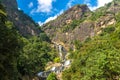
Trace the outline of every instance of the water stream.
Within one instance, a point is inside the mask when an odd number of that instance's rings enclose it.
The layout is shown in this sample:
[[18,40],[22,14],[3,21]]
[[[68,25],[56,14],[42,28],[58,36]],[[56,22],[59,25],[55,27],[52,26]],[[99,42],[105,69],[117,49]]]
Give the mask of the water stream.
[[53,66],[50,70],[46,71],[40,72],[36,75],[38,75],[38,77],[42,77],[45,78],[46,76],[46,79],[48,75],[52,72],[56,73],[57,74],[61,73],[64,69],[65,67],[70,65],[71,61],[70,63],[70,60],[67,60],[65,56],[67,55],[67,53],[63,46],[60,44],[55,44],[55,47],[57,45],[58,52],[61,62],[60,61],[61,65],[62,66]]

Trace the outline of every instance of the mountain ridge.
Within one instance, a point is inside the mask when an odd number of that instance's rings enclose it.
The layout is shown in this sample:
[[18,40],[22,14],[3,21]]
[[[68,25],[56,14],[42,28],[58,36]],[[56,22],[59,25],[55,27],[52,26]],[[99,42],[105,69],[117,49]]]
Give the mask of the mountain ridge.
[[[44,30],[49,37],[50,37],[53,42],[63,43],[68,46],[66,47],[72,47],[68,45],[74,44],[72,43],[76,40],[82,41],[80,42],[87,40],[85,39],[90,38],[101,33],[102,28],[104,28],[110,25],[113,25],[116,21],[114,16],[118,13],[120,8],[119,8],[120,6],[116,0],[114,1],[109,3],[104,6],[99,8],[93,12],[92,10],[91,12],[87,5],[77,5],[69,9],[59,16],[54,20],[47,23],[42,26],[42,30]],[[117,6],[114,6],[115,5]]]

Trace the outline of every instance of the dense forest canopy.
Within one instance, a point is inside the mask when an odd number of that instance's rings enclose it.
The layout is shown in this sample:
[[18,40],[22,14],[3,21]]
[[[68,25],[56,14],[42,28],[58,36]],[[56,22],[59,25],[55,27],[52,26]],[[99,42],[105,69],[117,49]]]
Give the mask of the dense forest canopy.
[[22,76],[27,75],[31,77],[32,77],[38,73],[36,72],[43,71],[45,66],[48,61],[52,61],[57,55],[56,56],[56,52],[50,45],[50,41],[46,34],[44,32],[39,35],[40,36],[35,36],[27,38],[21,36],[15,28],[13,23],[11,22],[7,19],[7,15],[4,7],[0,3],[0,67],[1,73],[0,71],[1,80],[15,80],[22,79]]

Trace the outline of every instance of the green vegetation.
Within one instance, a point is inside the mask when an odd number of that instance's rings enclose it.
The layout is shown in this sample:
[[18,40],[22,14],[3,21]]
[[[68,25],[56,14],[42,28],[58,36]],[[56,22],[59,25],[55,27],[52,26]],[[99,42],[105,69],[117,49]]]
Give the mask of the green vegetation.
[[65,25],[62,29],[62,32],[65,32],[73,30],[78,26],[81,24],[79,23],[81,23],[86,19],[81,19],[83,20],[74,20],[69,24]]
[[37,72],[44,70],[44,68],[47,62],[49,61],[53,61],[56,56],[57,58],[56,52],[52,47],[51,49],[50,40],[44,32],[42,33],[38,36],[29,37],[29,39],[25,38],[21,36],[20,35],[15,28],[13,23],[9,21],[8,21],[6,12],[5,11],[4,7],[0,4],[0,71],[0,79],[3,80],[17,80],[22,79],[22,77],[27,75],[28,76],[31,78],[36,75]]
[[59,63],[60,62],[60,58],[58,57],[57,56],[54,60],[55,63]]
[[101,32],[100,36],[105,36],[103,35],[109,34],[115,31],[115,27],[112,27],[115,25],[109,25],[111,26],[107,26],[107,27],[102,29],[102,34]]
[[50,40],[48,36],[43,32],[44,33],[40,33],[39,36],[39,37],[41,41],[45,41],[50,42]]
[[56,75],[55,73],[50,73],[48,77],[47,76],[47,80],[57,80]]
[[0,79],[3,80],[17,80],[18,78],[17,62],[17,59],[20,53],[20,51],[22,48],[21,49],[22,45],[22,40],[19,38],[21,38],[20,36],[14,28],[12,24],[11,26],[12,23],[8,21],[6,13],[4,8],[0,3],[0,71],[1,69],[0,74]]
[[[70,68],[69,69],[64,71],[63,74],[63,80],[119,80],[120,78],[120,62],[119,64],[120,58],[120,34],[120,22],[117,21],[116,25],[112,25],[107,27],[102,30],[102,33],[104,33],[104,35],[97,36],[93,38],[93,39],[83,43],[81,47],[81,44],[76,51],[71,54],[72,59],[74,59],[74,60]],[[79,46],[78,44],[77,46]]]
[[[42,32],[37,36],[31,36],[26,38],[20,35],[15,28],[13,23],[8,20],[7,15],[3,6],[0,3],[0,71],[0,80],[23,80],[22,77],[27,76],[31,79],[37,75],[35,74],[40,71],[44,71],[45,69],[46,64],[50,61],[55,62],[60,62],[60,58],[58,56],[57,51],[52,48],[51,46],[51,42],[48,36],[43,32]],[[71,42],[74,44],[76,51],[71,50],[69,58],[73,60],[73,61],[70,68],[66,70],[63,71],[62,76],[63,80],[120,80],[120,13],[115,13],[116,24],[107,26],[107,27],[102,29],[102,33],[92,38],[88,37],[84,42],[81,42],[77,40]],[[68,24],[62,28],[62,32],[65,32],[74,30],[78,25],[86,19],[82,19],[84,20],[74,20],[69,24]],[[91,15],[90,19],[93,21],[97,20],[97,19],[106,14],[106,8],[103,7]],[[47,80],[57,80],[56,74],[51,72],[47,78]],[[22,20],[24,20],[23,16],[24,16],[22,11],[20,11],[21,19]],[[112,4],[110,3],[106,6],[108,7]],[[53,26],[49,26],[50,30]],[[26,18],[30,18],[27,15]],[[115,0],[113,1],[117,1],[119,0]],[[54,29],[56,28],[55,26]]]
[[78,40],[75,40],[74,43],[75,47],[77,50],[81,48],[82,47],[82,43]]
[[93,21],[95,21],[102,16],[106,15],[105,14],[105,9],[104,8],[100,8],[100,10],[92,13],[91,17],[89,18]]
[[101,17],[101,16],[105,16],[106,14],[107,13],[112,14],[114,13],[110,12],[107,11],[109,7],[110,7],[112,3],[111,2],[107,4],[103,7],[101,7],[94,12],[93,11],[89,19],[93,21],[95,21]]
[[113,27],[114,25],[110,26],[109,26],[103,29],[102,31],[106,33],[110,33],[114,31],[115,31],[115,27]]
[[42,41],[42,39],[38,37],[34,36],[34,37],[29,39],[29,40],[24,39],[24,41],[25,47],[24,45],[23,50],[19,56],[19,59],[18,64],[19,62],[18,66],[18,70],[19,69],[21,74],[25,75],[29,75],[32,76],[37,72],[44,70],[44,68],[46,64],[48,61],[52,61],[54,59],[55,55],[55,51],[51,48],[49,43],[45,41]]

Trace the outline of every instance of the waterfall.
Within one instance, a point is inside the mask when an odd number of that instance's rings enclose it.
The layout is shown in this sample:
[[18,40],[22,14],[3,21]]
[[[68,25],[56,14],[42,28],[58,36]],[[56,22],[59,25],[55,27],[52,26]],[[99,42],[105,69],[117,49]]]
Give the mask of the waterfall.
[[62,60],[63,59],[62,56],[63,58],[62,51],[62,45],[58,45],[60,58]]
[[[64,70],[70,67],[71,61],[72,60],[69,60],[66,58],[67,54],[66,56],[67,53],[64,47],[60,44],[55,44],[55,47],[58,51],[58,53],[60,57],[61,62],[59,63],[62,64],[58,66],[58,65],[51,66],[53,67],[50,69],[51,70],[40,72],[38,73],[37,76],[43,79],[43,78],[47,78],[48,76],[51,72],[55,72],[57,75],[63,71]],[[69,52],[68,54],[70,54]]]

